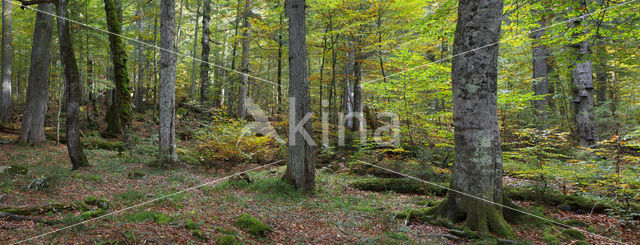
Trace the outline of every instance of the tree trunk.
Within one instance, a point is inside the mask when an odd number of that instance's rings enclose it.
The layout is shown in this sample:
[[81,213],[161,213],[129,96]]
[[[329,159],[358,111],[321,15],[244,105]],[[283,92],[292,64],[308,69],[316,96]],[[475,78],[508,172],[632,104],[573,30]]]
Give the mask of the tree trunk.
[[[285,13],[289,20],[289,38],[290,42],[289,63],[289,73],[290,77],[289,86],[289,95],[290,99],[289,104],[290,109],[289,118],[289,151],[288,162],[284,179],[303,190],[309,192],[313,190],[315,184],[314,145],[311,138],[312,130],[310,101],[307,74],[306,24],[306,5],[305,0],[285,0]],[[303,122],[302,129],[296,131],[297,126]]]
[[[365,123],[363,119],[364,118],[363,113],[364,106],[363,105],[363,94],[361,81],[363,76],[362,63],[358,56],[360,52],[356,52],[353,69],[354,69],[353,97],[354,122],[353,129],[357,129],[359,132],[363,132],[365,129]],[[360,142],[363,144],[366,142]],[[358,46],[361,44],[357,44]]]
[[[575,60],[572,69],[573,100],[575,113],[575,119],[580,146],[588,146],[594,144],[597,139],[597,135],[594,120],[594,100],[593,91],[594,89],[592,64],[589,58],[590,46],[589,40],[585,40],[571,45],[574,50]],[[572,23],[573,28],[579,28],[586,21],[586,17],[576,18]],[[576,40],[582,33],[576,33]]]
[[[282,70],[283,46],[283,39],[282,30],[279,30],[278,35],[278,50],[277,71],[277,104],[278,102],[277,110],[279,114],[281,112],[280,108],[282,104]],[[283,22],[283,18],[282,14],[280,14],[279,19],[279,27],[282,28]]]
[[249,16],[252,10],[252,0],[245,0],[244,25],[242,47],[242,56],[241,63],[242,81],[238,93],[238,101],[237,112],[236,114],[239,119],[244,120],[246,117],[246,103],[248,84],[250,46],[251,41],[250,32],[251,25],[249,20]]
[[203,26],[202,47],[201,60],[204,62],[201,62],[201,69],[200,73],[201,81],[201,87],[200,91],[201,95],[201,102],[202,104],[206,103],[209,99],[209,92],[208,94],[210,84],[209,73],[209,69],[210,67],[209,62],[210,44],[209,46],[210,34],[210,16],[211,6],[210,0],[203,0],[203,21],[202,19]]
[[81,96],[80,83],[80,75],[74,54],[73,45],[73,41],[71,37],[68,24],[66,20],[67,16],[67,0],[54,0],[56,6],[57,22],[60,50],[64,73],[66,100],[66,142],[69,154],[72,164],[72,171],[89,165],[88,161],[82,149],[80,138],[79,111],[79,107]]
[[595,69],[596,69],[595,90],[595,102],[597,106],[603,105],[607,100],[607,89],[609,85],[609,79],[610,79],[608,63],[608,55],[606,50],[607,44],[606,40],[602,37],[598,35],[597,50],[597,63]]
[[[490,45],[499,42],[503,4],[503,0],[462,0],[459,4],[457,25],[454,42],[454,55],[452,66],[453,105],[455,156],[450,187],[456,191],[449,191],[445,200],[440,207],[440,214],[448,218],[453,222],[465,221],[465,225],[471,229],[486,234],[492,232],[500,236],[513,238],[514,234],[504,219],[501,207],[497,205],[502,203],[502,159],[500,134],[497,113],[497,81],[498,45]],[[463,55],[456,55],[470,50],[477,50]],[[467,195],[476,196],[486,200],[475,199]]]
[[[141,43],[143,39],[142,34],[144,31],[144,18],[139,17],[136,21],[136,23],[138,34],[137,36],[138,42],[135,42],[135,51],[137,71],[136,84],[135,98],[134,103],[135,103],[136,111],[143,112],[145,108],[144,107],[144,68],[145,61],[143,44]],[[137,16],[143,15],[141,4],[138,4]]]
[[50,66],[50,53],[53,28],[53,18],[52,16],[54,7],[52,3],[47,3],[38,5],[39,12],[37,13],[33,37],[30,68],[25,109],[23,116],[19,142],[30,145],[39,143],[45,140],[45,116],[47,107],[49,70]]
[[[196,21],[194,43],[193,41],[192,57],[194,57],[194,59],[192,59],[192,74],[191,89],[190,93],[192,100],[196,101],[196,72],[197,74],[196,66],[197,62],[195,58],[196,56],[198,39],[199,29],[199,24],[198,20],[200,8],[200,6],[199,5],[196,14]],[[203,97],[201,92],[200,99],[202,102]],[[202,87],[202,82],[201,85]]]
[[160,66],[160,78],[159,113],[160,126],[159,129],[159,138],[160,160],[171,164],[177,161],[175,137],[175,85],[177,58],[174,52],[175,48],[175,38],[174,34],[175,28],[175,4],[174,0],[161,0],[161,41],[160,45],[161,49]]
[[130,82],[126,64],[127,56],[122,38],[119,36],[121,32],[121,24],[117,16],[116,6],[113,0],[104,0],[105,4],[105,9],[107,20],[108,29],[112,34],[109,35],[112,62],[114,67],[114,77],[116,89],[119,99],[119,111],[121,133],[124,149],[131,149],[131,116],[132,114],[130,89],[129,88]]
[[[533,48],[532,49],[533,74],[534,84],[533,88],[535,96],[544,96],[544,99],[539,99],[534,101],[535,112],[539,120],[539,128],[546,128],[548,120],[548,113],[551,95],[549,89],[549,74],[551,69],[549,60],[550,53],[547,46],[541,43],[542,42],[542,38],[545,34],[544,28],[547,28],[547,16],[544,14],[538,22],[539,28],[534,30],[531,34],[532,44]],[[536,10],[532,13],[536,14]]]
[[12,86],[11,88],[12,78],[12,43],[13,39],[12,34],[12,13],[13,3],[5,0],[3,0],[2,5],[2,65],[0,89],[0,122],[8,122],[11,118]]

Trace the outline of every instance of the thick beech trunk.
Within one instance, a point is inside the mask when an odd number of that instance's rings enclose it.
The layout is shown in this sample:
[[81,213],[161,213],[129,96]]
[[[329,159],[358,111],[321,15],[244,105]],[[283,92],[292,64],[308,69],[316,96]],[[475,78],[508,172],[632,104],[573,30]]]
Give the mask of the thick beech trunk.
[[[502,203],[502,162],[500,134],[497,113],[497,81],[498,45],[488,45],[499,42],[503,4],[503,0],[461,0],[458,9],[458,19],[454,42],[454,55],[452,67],[453,106],[455,153],[455,162],[453,166],[450,186],[454,191],[449,191],[445,200],[439,208],[440,214],[455,222],[463,221],[471,229],[486,234],[492,232],[500,236],[511,237],[515,235],[504,220],[501,207],[497,205]],[[459,192],[479,197],[485,200],[470,197]],[[476,51],[462,55],[457,54],[478,49]]]
[[203,62],[201,62],[201,71],[200,69],[201,85],[200,91],[201,95],[201,103],[206,103],[209,99],[209,92],[208,94],[210,84],[209,71],[210,66],[209,63],[209,59],[210,47],[209,43],[210,39],[210,16],[211,6],[210,0],[203,0],[203,18],[202,22],[203,24],[202,49],[201,58]]
[[[12,15],[13,3],[8,1],[3,0],[2,5],[2,64],[0,88],[0,121],[5,122],[11,120],[11,111],[12,93],[11,89],[12,77],[12,39],[13,41],[12,32]],[[48,73],[43,75],[47,75]]]
[[[315,182],[314,145],[306,140],[311,140],[312,128],[312,124],[310,118],[311,113],[308,82],[307,77],[307,62],[305,10],[306,6],[305,0],[285,0],[285,12],[289,20],[289,38],[290,42],[289,61],[289,73],[290,77],[289,88],[290,106],[289,121],[289,152],[287,168],[284,179],[308,193],[314,189]],[[301,130],[295,130],[297,126],[303,122]]]
[[160,66],[160,81],[159,108],[159,118],[160,122],[159,133],[159,138],[160,160],[171,164],[177,161],[175,137],[175,85],[177,58],[174,52],[175,48],[175,4],[174,0],[161,0],[161,38],[160,45],[161,49]]
[[[594,88],[592,63],[589,57],[590,49],[590,40],[585,40],[571,45],[574,50],[575,61],[572,67],[572,81],[573,99],[575,115],[575,120],[580,146],[588,146],[594,144],[597,139],[597,135],[594,120],[594,97],[593,92]],[[586,17],[576,18],[572,23],[573,28],[579,28],[586,21]],[[581,33],[577,33],[575,37],[579,37]]]
[[115,2],[112,0],[104,0],[105,4],[105,10],[107,18],[107,23],[109,31],[114,34],[109,35],[112,62],[114,67],[114,77],[116,89],[119,98],[119,106],[118,110],[123,146],[127,149],[131,149],[131,136],[132,132],[131,125],[131,117],[132,113],[131,102],[130,82],[126,64],[127,56],[122,38],[119,36],[121,32],[121,24],[118,18]]
[[75,170],[89,165],[88,161],[82,149],[80,138],[79,107],[81,98],[80,75],[74,54],[73,45],[73,41],[71,37],[68,24],[66,20],[67,16],[67,0],[55,0],[56,12],[58,17],[57,22],[60,50],[64,73],[66,100],[66,142],[72,165],[72,169]]
[[53,28],[53,17],[52,17],[54,6],[52,3],[45,3],[38,6],[39,11],[36,16],[32,46],[31,59],[25,109],[23,116],[19,142],[25,144],[36,144],[45,140],[45,117],[47,105],[48,91],[48,85],[50,61],[50,53]]

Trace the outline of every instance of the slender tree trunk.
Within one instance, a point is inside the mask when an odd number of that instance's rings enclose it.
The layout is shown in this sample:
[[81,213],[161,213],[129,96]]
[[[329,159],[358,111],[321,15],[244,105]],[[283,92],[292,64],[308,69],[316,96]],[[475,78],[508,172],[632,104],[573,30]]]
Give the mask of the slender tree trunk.
[[608,55],[606,50],[607,44],[602,36],[598,36],[597,49],[597,63],[595,69],[596,69],[595,90],[595,102],[597,106],[603,105],[607,100],[607,89],[609,85],[609,79],[610,79],[608,63]]
[[142,34],[144,31],[144,18],[140,17],[143,13],[141,7],[142,9],[142,4],[138,4],[138,8],[137,12],[138,18],[136,21],[137,30],[138,32],[137,36],[138,42],[135,42],[135,49],[137,73],[136,81],[135,102],[136,111],[143,112],[145,108],[144,107],[144,67],[145,61],[143,44],[141,43],[143,39]]
[[250,50],[251,36],[251,32],[250,30],[251,26],[249,16],[252,10],[252,0],[245,0],[244,28],[243,32],[242,51],[241,67],[242,77],[242,82],[240,85],[238,99],[237,113],[236,114],[239,119],[244,120],[246,117],[246,102],[248,86],[249,61]]
[[[278,51],[277,72],[277,104],[278,102],[277,110],[279,114],[281,112],[280,108],[282,104],[282,75],[283,51],[283,37],[282,30],[278,30]],[[284,15],[280,14],[279,19],[279,27],[282,28],[283,22],[283,16]]]
[[202,59],[200,75],[201,79],[201,102],[202,104],[206,103],[209,99],[209,92],[208,94],[210,84],[209,73],[209,67],[210,69],[209,61],[210,45],[209,47],[210,33],[210,16],[211,6],[210,0],[203,0],[203,25],[202,48],[201,59]]
[[[547,28],[547,16],[543,14],[540,20],[538,21],[539,27],[531,33],[533,57],[532,56],[533,68],[533,74],[534,84],[533,88],[535,96],[544,96],[543,99],[534,100],[534,108],[539,120],[539,128],[546,128],[548,121],[548,112],[550,103],[549,78],[549,74],[551,69],[549,60],[550,53],[547,46],[542,43],[542,38],[545,34],[544,28]],[[533,14],[541,14],[534,11]]]
[[[192,78],[191,76],[192,81],[191,88],[191,92],[190,92],[192,100],[196,101],[196,75],[197,71],[196,66],[197,62],[195,58],[193,59],[192,60]],[[192,53],[192,57],[196,57],[199,29],[199,24],[198,20],[200,8],[200,6],[198,6],[196,17],[195,35],[194,40]],[[200,97],[201,104],[203,101],[203,95],[201,92]],[[204,2],[207,0],[203,0],[203,6],[205,4]],[[201,80],[201,91],[202,89],[202,85],[203,85]],[[203,17],[203,24],[204,22],[204,15]],[[204,26],[203,29],[204,31]]]
[[[449,191],[439,210],[441,214],[454,222],[465,221],[465,225],[471,229],[486,234],[491,232],[504,237],[514,237],[514,233],[504,220],[501,207],[493,203],[502,204],[502,156],[497,111],[497,83],[498,45],[491,45],[499,42],[503,7],[503,0],[461,0],[458,9],[458,19],[454,42],[454,56],[452,66],[455,156],[450,187],[456,191]],[[477,51],[458,56],[457,54],[476,49]],[[478,196],[489,201],[476,199],[466,195]]]
[[174,0],[161,0],[161,37],[160,80],[159,118],[160,122],[159,135],[160,160],[171,164],[177,161],[175,137],[175,85],[177,58],[174,52],[175,48],[175,16],[175,4]]
[[[575,121],[577,128],[580,146],[588,146],[593,144],[597,139],[597,135],[594,120],[594,99],[593,92],[594,88],[593,77],[593,70],[591,61],[589,57],[590,49],[590,44],[588,40],[584,40],[573,44],[572,46],[576,60],[572,66],[572,78],[573,100],[575,112]],[[586,17],[574,19],[572,26],[577,29],[586,22]],[[579,37],[582,33],[577,33],[575,37]]]
[[12,43],[13,39],[12,34],[12,13],[13,3],[5,0],[3,0],[2,5],[2,69],[0,77],[1,81],[0,96],[0,122],[8,122],[11,118],[12,87]]
[[[356,51],[354,58],[354,65],[353,69],[354,73],[353,94],[353,101],[354,119],[354,123],[353,127],[359,131],[359,132],[363,132],[365,129],[365,125],[363,111],[364,107],[363,98],[363,90],[361,82],[363,75],[362,65],[362,61],[359,56],[360,51]],[[359,42],[355,45],[360,46]]]
[[72,164],[72,171],[89,165],[88,161],[82,149],[80,138],[79,107],[81,96],[80,83],[81,85],[80,76],[73,50],[73,41],[71,37],[68,24],[66,20],[67,16],[67,0],[54,0],[56,6],[57,22],[60,50],[64,73],[66,100],[66,142],[69,154]]
[[[290,42],[289,63],[289,73],[290,77],[289,92],[290,101],[289,128],[289,152],[288,163],[284,179],[307,192],[313,191],[315,183],[314,148],[315,144],[311,142],[312,124],[310,119],[311,113],[307,73],[306,27],[306,5],[305,0],[285,0],[285,12],[289,20],[289,38]],[[301,123],[303,129],[296,130]]]
[[120,124],[123,146],[127,149],[131,149],[131,136],[132,132],[131,125],[131,117],[132,113],[131,102],[131,95],[129,88],[130,82],[126,63],[127,57],[123,40],[120,36],[122,26],[117,17],[116,7],[113,0],[104,0],[105,4],[105,10],[107,18],[107,23],[109,31],[114,34],[109,35],[112,62],[114,67],[114,77],[116,88],[119,98],[119,112]]
[[19,141],[21,143],[30,145],[39,143],[45,140],[45,116],[47,107],[50,59],[50,53],[53,30],[53,17],[52,17],[54,6],[51,2],[38,5],[39,12],[36,15],[36,20],[34,29],[29,76],[25,109],[23,117]]

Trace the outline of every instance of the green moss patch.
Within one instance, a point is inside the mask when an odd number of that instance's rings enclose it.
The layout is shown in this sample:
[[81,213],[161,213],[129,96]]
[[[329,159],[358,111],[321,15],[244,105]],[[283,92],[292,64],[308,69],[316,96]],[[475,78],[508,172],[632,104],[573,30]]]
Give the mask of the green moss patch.
[[224,235],[222,236],[218,236],[216,240],[217,244],[220,245],[239,245],[243,244],[235,237],[230,235]]
[[586,240],[586,237],[582,232],[575,229],[567,229],[562,232],[563,236],[564,236],[572,240],[579,240],[581,241]]
[[[385,192],[392,191],[397,193],[414,194],[425,194],[429,195],[442,196],[446,195],[447,190],[446,189],[420,182],[416,180],[403,178],[402,179],[392,178],[369,178],[365,179],[360,179],[350,183],[353,188],[366,191]],[[447,186],[447,184],[439,184],[443,186]]]
[[248,232],[248,233],[258,237],[265,237],[268,232],[272,230],[271,228],[266,225],[256,218],[250,215],[245,213],[240,215],[234,224],[237,227],[243,229]]

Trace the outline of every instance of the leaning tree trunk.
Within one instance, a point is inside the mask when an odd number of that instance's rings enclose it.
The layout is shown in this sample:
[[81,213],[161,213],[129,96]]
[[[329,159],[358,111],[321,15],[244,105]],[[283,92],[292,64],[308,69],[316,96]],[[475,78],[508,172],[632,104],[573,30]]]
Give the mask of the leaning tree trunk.
[[68,24],[66,20],[67,16],[67,0],[54,0],[56,8],[57,18],[57,22],[60,50],[64,73],[66,100],[66,142],[72,165],[72,169],[75,170],[89,165],[88,161],[82,149],[80,138],[79,107],[81,98],[80,75],[74,54],[73,45],[73,41],[71,37]]
[[8,1],[3,0],[2,5],[2,68],[1,72],[0,103],[0,121],[3,122],[9,121],[11,117],[11,104],[12,96],[11,92],[12,50],[12,8],[13,3]]
[[130,83],[128,72],[126,64],[127,57],[123,40],[120,36],[121,30],[121,24],[117,16],[117,12],[115,2],[112,0],[104,0],[105,4],[105,9],[107,20],[108,29],[112,34],[109,35],[112,62],[114,67],[114,77],[116,89],[119,99],[119,114],[122,139],[124,148],[129,150],[131,147],[131,117],[132,113],[131,102],[131,95],[129,87]]
[[549,59],[550,54],[546,45],[542,43],[542,38],[545,34],[544,30],[547,26],[547,16],[543,15],[538,22],[539,28],[534,30],[531,34],[533,48],[532,49],[533,55],[532,59],[533,67],[533,74],[534,84],[533,88],[535,96],[543,96],[545,97],[534,101],[535,112],[540,121],[539,127],[543,128],[547,127],[549,105],[550,105],[549,74],[551,69]]
[[290,76],[289,89],[290,104],[289,123],[289,152],[287,168],[284,178],[298,188],[308,192],[313,190],[315,185],[314,144],[311,136],[312,132],[311,113],[308,82],[307,77],[307,62],[305,10],[306,6],[305,0],[285,0],[285,13],[289,19],[289,38],[290,42],[289,61],[289,72]]
[[203,0],[203,18],[202,22],[203,26],[202,41],[201,66],[200,75],[201,79],[200,96],[200,100],[202,104],[206,103],[209,99],[209,88],[210,84],[209,69],[209,59],[210,47],[209,43],[210,37],[210,16],[211,6],[210,0]]
[[244,120],[246,117],[246,102],[248,86],[249,60],[250,45],[251,41],[250,32],[251,25],[249,20],[249,16],[252,10],[252,0],[245,0],[244,25],[242,45],[242,55],[241,62],[242,82],[238,91],[238,95],[237,118]]
[[[589,39],[572,44],[574,50],[575,60],[572,69],[573,100],[575,112],[575,119],[580,146],[588,146],[593,144],[597,139],[596,130],[594,120],[594,99],[593,92],[594,88],[592,63],[589,57],[590,47]],[[571,25],[575,28],[580,28],[586,20],[586,17],[575,18]],[[577,40],[582,33],[576,33],[575,36]]]
[[[449,191],[445,200],[439,208],[439,213],[455,222],[464,221],[466,226],[473,230],[486,234],[490,232],[505,237],[513,237],[514,234],[504,219],[501,207],[497,205],[502,203],[502,159],[500,133],[497,114],[497,83],[498,45],[492,45],[499,42],[501,25],[503,4],[503,0],[461,0],[458,9],[458,19],[454,42],[454,57],[452,63],[452,74],[455,156],[450,186],[453,191]],[[457,55],[471,50],[475,51],[461,55]],[[483,199],[474,198],[467,195],[472,195]]]
[[159,160],[170,164],[175,163],[177,159],[175,137],[175,85],[177,58],[174,52],[175,48],[175,4],[174,0],[161,0],[161,37],[160,46],[161,50],[160,65],[160,81],[159,108],[159,118],[160,122],[159,133],[159,140],[160,158]]
[[52,3],[39,4],[33,35],[32,50],[26,101],[19,140],[20,143],[32,145],[39,143],[45,140],[45,116],[47,107],[49,70],[50,64],[50,53],[53,28],[53,9],[54,7]]

